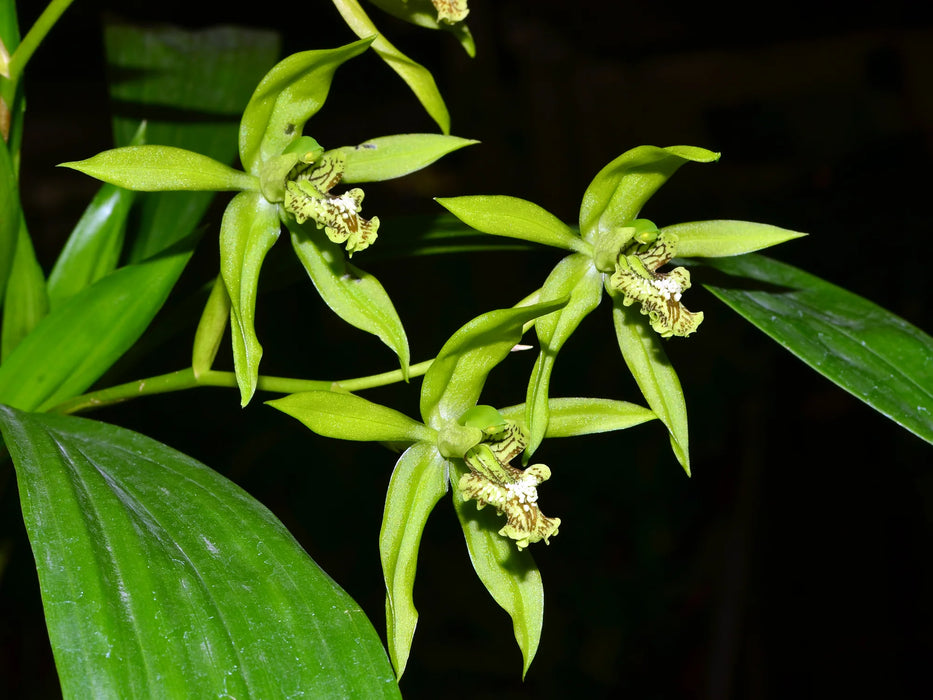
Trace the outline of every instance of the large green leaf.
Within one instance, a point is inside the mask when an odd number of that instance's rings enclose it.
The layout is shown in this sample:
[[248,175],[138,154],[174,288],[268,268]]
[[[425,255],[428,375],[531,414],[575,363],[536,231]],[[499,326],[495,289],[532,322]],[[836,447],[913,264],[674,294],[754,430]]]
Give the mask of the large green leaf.
[[[704,285],[714,294],[785,348],[832,381],[894,421],[927,441],[933,443],[933,338],[921,330],[864,298],[789,265],[754,254],[731,259],[703,261],[737,279],[737,284]],[[760,283],[750,287],[747,279]]]
[[[108,66],[112,78],[110,90],[114,106],[114,133],[117,147],[131,142],[141,120],[147,120],[146,143],[172,146],[199,153],[225,164],[231,163],[236,155],[239,118],[257,84],[276,59],[279,49],[279,37],[270,31],[230,27],[218,27],[197,31],[187,31],[167,26],[141,28],[112,23],[104,29]],[[139,223],[131,253],[131,261],[142,260],[170,246],[191,233],[204,214],[213,196],[212,192],[163,192],[141,197]]]
[[258,697],[373,698],[399,697],[397,684],[378,636],[358,606],[311,560],[276,517],[242,490],[206,466],[145,436],[95,421],[71,417],[23,413],[5,407],[0,410],[0,427],[15,463],[25,522],[35,557],[52,646],[64,697]]

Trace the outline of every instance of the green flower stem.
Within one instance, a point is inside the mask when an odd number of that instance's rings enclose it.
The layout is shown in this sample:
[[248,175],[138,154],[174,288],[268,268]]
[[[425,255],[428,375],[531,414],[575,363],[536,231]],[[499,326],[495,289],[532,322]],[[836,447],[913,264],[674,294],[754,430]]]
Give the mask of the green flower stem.
[[[76,413],[122,402],[143,396],[167,393],[206,386],[233,388],[237,387],[236,377],[234,372],[210,370],[195,377],[192,367],[173,372],[141,379],[74,397],[54,407],[51,412],[65,414]],[[403,381],[404,377],[400,369],[374,375],[337,381],[300,379],[283,377],[259,376],[256,390],[287,394],[313,390],[334,391],[358,391]],[[433,358],[410,367],[409,378],[424,375],[433,362]]]
[[71,4],[74,0],[52,0],[30,29],[10,58],[9,71],[9,77],[14,89],[27,63],[44,38]]

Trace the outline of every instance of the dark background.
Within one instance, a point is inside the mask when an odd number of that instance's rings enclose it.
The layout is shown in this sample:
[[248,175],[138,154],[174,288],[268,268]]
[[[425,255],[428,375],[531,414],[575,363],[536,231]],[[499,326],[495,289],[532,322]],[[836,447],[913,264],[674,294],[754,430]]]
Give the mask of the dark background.
[[[690,408],[693,479],[684,477],[658,424],[614,435],[546,443],[537,454],[555,473],[540,491],[544,510],[565,523],[549,547],[535,547],[547,592],[542,646],[524,684],[510,623],[473,576],[450,503],[442,501],[427,525],[415,594],[421,616],[402,690],[410,698],[608,697],[729,699],[835,696],[930,697],[933,471],[931,447],[827,382],[696,286],[687,306],[707,314],[699,334],[667,343]],[[903,0],[815,15],[813,2],[754,6],[736,3],[505,2],[471,2],[478,57],[470,61],[451,37],[405,25],[373,10],[371,15],[395,45],[433,70],[453,116],[453,133],[483,141],[415,176],[367,188],[366,213],[382,217],[439,212],[431,196],[489,193],[524,197],[573,222],[586,184],[603,165],[634,145],[691,144],[724,152],[718,165],[686,164],[643,213],[660,225],[713,217],[763,221],[812,234],[770,253],[869,298],[925,329],[930,330],[930,171],[933,140],[933,25],[928,8]],[[394,457],[378,446],[337,443],[317,437],[258,401],[241,411],[235,391],[208,389],[153,398],[94,414],[159,439],[219,469],[275,511],[311,554],[383,628],[383,587],[376,543],[384,494]],[[282,30],[285,52],[334,46],[354,39],[328,2],[237,9],[214,2],[87,2],[77,0],[30,65],[23,173],[24,205],[46,270],[97,185],[53,164],[83,158],[111,145],[100,25],[102,14],[195,27],[232,22]],[[456,328],[483,310],[510,305],[539,285],[558,257],[548,251],[366,263],[394,299],[408,330],[415,361],[430,357]],[[332,378],[392,369],[392,356],[378,343],[339,323],[297,273],[293,287],[262,280],[258,324],[265,350],[263,373]],[[306,130],[328,148],[383,134],[436,130],[403,84],[373,55],[342,66],[327,104]],[[26,697],[57,693],[31,556],[23,535],[0,582],[0,695]],[[591,395],[640,400],[618,354],[605,302],[582,325],[559,358],[551,395]],[[530,354],[495,370],[484,400],[501,406],[520,402],[533,358]],[[175,369],[188,362],[191,334],[181,334],[110,383]],[[216,239],[208,234],[180,286],[182,298],[216,272]],[[415,414],[418,382],[366,394]],[[279,245],[267,264],[292,265],[287,247]],[[16,516],[16,500],[7,488],[2,508]],[[206,222],[216,231],[224,198]],[[39,11],[23,7],[23,27]]]

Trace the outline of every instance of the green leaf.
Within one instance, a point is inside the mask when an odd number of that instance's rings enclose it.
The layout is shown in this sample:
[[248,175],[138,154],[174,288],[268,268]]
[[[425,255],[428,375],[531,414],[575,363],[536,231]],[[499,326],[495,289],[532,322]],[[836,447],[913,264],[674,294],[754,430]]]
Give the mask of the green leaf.
[[426,441],[433,445],[436,440],[436,431],[395,410],[351,394],[326,391],[308,391],[265,402],[269,405],[298,420],[312,431],[322,436],[346,440],[408,443],[419,441]]
[[[136,27],[117,22],[105,26],[104,34],[109,75],[113,76],[110,86],[115,142],[119,146],[129,145],[142,120],[146,121],[147,141],[197,152],[229,165],[237,155],[237,133],[240,116],[257,84],[276,59],[279,49],[279,38],[274,32],[229,26],[190,31],[164,25]],[[138,198],[138,226],[132,229],[130,261],[139,262],[173,245],[193,232],[214,196],[212,192],[178,191],[144,195]]]
[[81,393],[102,375],[140,336],[163,303],[191,255],[194,241],[188,240],[161,255],[144,262],[120,268],[71,298],[45,317],[0,366],[0,402],[25,410],[45,410],[66,399]]
[[75,294],[111,272],[116,268],[122,250],[127,218],[132,204],[136,196],[134,192],[108,184],[101,187],[75,227],[58,257],[49,276],[47,287],[51,307],[55,308]]
[[480,142],[474,140],[439,134],[402,134],[371,139],[359,145],[333,149],[330,153],[339,152],[345,156],[345,169],[340,182],[347,183],[374,182],[397,178],[425,168],[449,153]]
[[469,471],[460,460],[453,460],[450,464],[454,505],[463,530],[472,565],[478,576],[493,598],[512,618],[514,635],[523,655],[523,677],[527,672],[538,648],[543,621],[543,585],[537,566],[528,550],[518,550],[510,540],[498,534],[499,526],[498,517],[492,508],[478,510],[473,502],[465,501],[459,490],[459,478]]
[[[548,402],[549,418],[544,438],[563,438],[626,429],[657,418],[653,411],[647,408],[624,401],[594,398],[550,398]],[[526,410],[525,403],[499,410],[503,417],[510,420],[522,420]]]
[[300,226],[292,220],[286,220],[294,249],[322,299],[337,315],[352,326],[376,336],[398,356],[403,375],[407,377],[410,360],[410,354],[407,336],[401,321],[387,293],[376,278],[346,261],[344,253],[340,246],[327,239],[323,231],[317,228],[312,220]]
[[687,161],[706,163],[718,160],[719,154],[698,147],[676,146],[661,148],[650,146],[642,146],[627,151],[602,169],[591,182],[584,194],[580,212],[580,229],[583,239],[592,243],[598,234],[608,232],[637,218],[646,201]]
[[255,311],[259,273],[266,255],[279,236],[281,228],[277,206],[266,201],[259,192],[243,192],[234,197],[224,212],[220,236],[220,270],[231,304],[231,323],[235,371],[241,395],[241,405],[245,406],[255,393],[262,350],[255,331]]
[[[908,322],[861,297],[792,266],[758,255],[749,255],[734,259],[709,261],[709,265],[740,280],[736,287],[729,284],[705,285],[715,295],[774,340],[824,376],[895,422],[927,441],[933,442],[933,338]],[[750,288],[747,279],[763,284]]]
[[291,55],[274,66],[262,79],[251,97],[241,120],[239,134],[239,150],[242,163],[248,172],[258,175],[262,162],[285,151],[291,143],[300,138],[306,121],[320,110],[326,99],[336,69],[345,62],[365,51],[373,39],[364,39],[336,49],[307,51]]
[[523,240],[573,251],[582,251],[590,248],[569,227],[552,214],[535,204],[522,199],[506,196],[481,196],[444,197],[435,200],[469,226],[484,233]]
[[206,191],[259,190],[258,179],[201,154],[171,146],[141,145],[123,147],[105,151],[85,160],[63,163],[59,167],[67,167],[112,184],[138,191],[164,191],[183,190]]
[[372,48],[406,83],[418,99],[429,115],[438,125],[444,134],[450,134],[450,118],[447,108],[431,74],[426,68],[404,55],[381,34],[356,0],[333,0],[334,4],[351,30],[359,37],[372,39]]
[[676,256],[681,257],[721,257],[738,255],[769,247],[794,239],[808,235],[766,224],[731,220],[712,220],[677,224],[661,228],[662,232],[677,235]]
[[399,679],[405,671],[418,617],[413,598],[413,592],[420,542],[427,519],[435,505],[447,491],[446,462],[431,444],[419,443],[407,449],[397,462],[388,488],[380,536],[380,553],[387,594],[386,601],[387,636],[389,653]]
[[2,346],[0,346],[0,361],[8,357],[21,340],[28,335],[48,312],[49,304],[43,271],[37,260],[31,239],[22,216],[19,216],[20,226],[13,264],[7,285],[7,291],[3,307],[2,332]]
[[688,431],[686,405],[679,379],[664,350],[659,337],[651,328],[647,318],[633,307],[624,307],[621,296],[613,296],[613,318],[618,344],[627,366],[652,410],[668,429],[673,451],[678,461],[689,476],[690,472]]
[[99,422],[65,416],[41,415],[0,408],[0,427],[15,463],[25,523],[33,548],[55,661],[64,697],[289,697],[303,693],[312,697],[400,697],[380,638],[357,605],[309,557],[273,514],[234,484],[198,462],[144,436]]
[[4,213],[0,217],[0,303],[5,294],[9,277],[12,269],[19,232],[21,214],[16,173],[6,144],[0,143],[0,212]]
[[506,357],[522,337],[524,324],[561,308],[568,302],[566,298],[528,306],[490,311],[475,318],[456,331],[441,349],[424,378],[421,391],[420,410],[425,423],[434,426],[459,419],[462,414],[477,403],[489,372]]
[[224,332],[231,314],[231,301],[222,278],[219,274],[215,279],[195,333],[192,351],[192,370],[196,379],[210,370],[221,345]]
[[603,275],[594,266],[591,258],[582,254],[574,254],[561,260],[545,281],[540,293],[543,298],[569,297],[568,303],[557,312],[541,319],[535,323],[540,350],[529,380],[526,397],[526,412],[525,419],[530,433],[523,458],[526,462],[538,447],[543,439],[548,426],[549,410],[549,383],[558,352],[586,316],[597,307],[601,300],[603,291]]

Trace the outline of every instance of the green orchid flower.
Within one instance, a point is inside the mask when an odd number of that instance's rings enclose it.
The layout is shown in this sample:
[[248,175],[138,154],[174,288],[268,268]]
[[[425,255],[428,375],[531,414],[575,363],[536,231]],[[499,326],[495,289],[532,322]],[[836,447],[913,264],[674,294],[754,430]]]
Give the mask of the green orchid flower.
[[[362,218],[363,190],[355,186],[342,193],[331,192],[338,185],[380,181],[400,177],[425,167],[441,157],[476,141],[438,134],[408,134],[376,138],[355,146],[324,150],[314,138],[302,134],[306,123],[324,105],[336,68],[365,51],[373,41],[372,37],[332,50],[307,51],[290,56],[273,67],[259,83],[243,113],[239,131],[239,155],[245,171],[239,171],[200,154],[168,146],[144,145],[113,149],[83,161],[62,164],[125,189],[147,191],[200,190],[237,192],[224,212],[220,234],[220,274],[226,294],[212,294],[204,316],[214,319],[230,316],[234,366],[243,406],[251,400],[257,386],[262,349],[255,330],[256,299],[260,270],[267,253],[280,236],[282,224],[287,228],[296,254],[324,301],[346,322],[381,339],[397,356],[403,373],[407,375],[409,362],[408,340],[393,303],[377,279],[349,263],[339,246],[344,246],[347,256],[365,249],[376,241],[379,217]],[[196,375],[211,367],[225,325],[211,322],[212,334],[199,334],[194,352]]]
[[[477,403],[490,370],[505,359],[532,321],[556,313],[566,305],[567,298],[487,313],[468,322],[447,341],[425,374],[420,401],[421,422],[355,395],[323,391],[304,392],[267,402],[319,434],[340,439],[374,441],[406,446],[394,469],[388,488],[380,538],[380,550],[387,593],[387,636],[390,655],[399,677],[405,669],[418,617],[413,596],[418,550],[427,518],[449,489],[475,571],[497,603],[510,614],[526,672],[534,656],[540,637],[543,614],[543,585],[528,546],[555,536],[562,521],[543,515],[538,505],[538,486],[552,475],[550,467],[540,463],[521,470],[510,463],[524,450],[528,438],[522,422],[523,405],[500,410]],[[655,418],[651,410],[623,402],[577,398],[552,400],[548,437],[562,437],[627,428]]]
[[530,435],[524,458],[527,462],[548,431],[549,418],[549,384],[557,354],[582,320],[600,304],[604,290],[612,300],[615,335],[624,360],[647,402],[667,428],[674,454],[689,476],[690,470],[686,406],[679,380],[659,340],[693,334],[703,320],[703,313],[688,311],[683,299],[692,282],[689,271],[684,267],[662,270],[675,257],[711,257],[741,255],[805,235],[765,224],[734,221],[702,221],[657,228],[650,220],[638,218],[649,199],[685,162],[713,163],[720,155],[702,148],[679,146],[664,148],[642,146],[623,153],[599,172],[582,195],[578,231],[534,203],[507,196],[475,196],[438,199],[439,203],[469,226],[484,233],[535,242],[569,251],[530,299],[569,295],[569,303],[558,312],[535,321],[540,350],[527,388],[525,421]]

